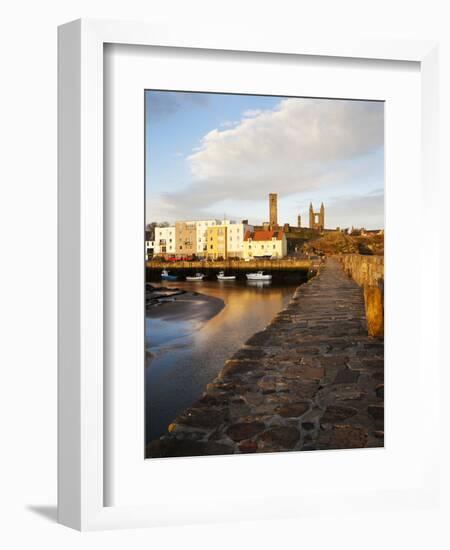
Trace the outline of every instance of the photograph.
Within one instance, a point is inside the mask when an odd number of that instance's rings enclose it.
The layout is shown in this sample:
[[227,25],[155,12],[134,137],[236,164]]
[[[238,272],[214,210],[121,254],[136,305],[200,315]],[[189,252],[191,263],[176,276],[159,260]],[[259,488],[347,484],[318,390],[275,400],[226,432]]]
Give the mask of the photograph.
[[162,90],[145,90],[145,221],[143,247],[145,270],[145,355],[144,376],[145,398],[145,436],[144,455],[146,459],[296,451],[315,451],[384,447],[384,183],[385,177],[384,102],[367,99],[343,99]]

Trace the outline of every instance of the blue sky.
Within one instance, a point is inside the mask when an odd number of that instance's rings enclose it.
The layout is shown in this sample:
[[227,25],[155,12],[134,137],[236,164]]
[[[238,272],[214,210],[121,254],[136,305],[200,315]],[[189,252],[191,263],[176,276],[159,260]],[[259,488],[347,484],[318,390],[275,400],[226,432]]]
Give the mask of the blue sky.
[[368,228],[383,227],[384,174],[384,115],[382,102],[374,102],[177,92],[147,91],[145,96],[146,106],[146,222],[228,217],[236,220],[248,218],[253,224],[268,220],[267,194],[275,191],[279,196],[279,222],[296,224],[297,214],[302,214],[303,225],[307,224],[307,213],[310,200],[318,210],[321,201],[325,203],[327,227],[364,226]]

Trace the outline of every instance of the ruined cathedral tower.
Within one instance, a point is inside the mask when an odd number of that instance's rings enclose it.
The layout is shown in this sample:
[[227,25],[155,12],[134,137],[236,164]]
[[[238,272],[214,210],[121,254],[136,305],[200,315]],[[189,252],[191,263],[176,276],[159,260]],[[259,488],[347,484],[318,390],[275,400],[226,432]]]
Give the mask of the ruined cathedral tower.
[[322,201],[319,212],[314,212],[312,203],[310,203],[309,210],[309,225],[310,229],[323,230],[325,227],[325,211],[324,206]]
[[277,227],[278,226],[277,217],[277,194],[275,193],[270,193],[269,196],[269,224],[271,228]]

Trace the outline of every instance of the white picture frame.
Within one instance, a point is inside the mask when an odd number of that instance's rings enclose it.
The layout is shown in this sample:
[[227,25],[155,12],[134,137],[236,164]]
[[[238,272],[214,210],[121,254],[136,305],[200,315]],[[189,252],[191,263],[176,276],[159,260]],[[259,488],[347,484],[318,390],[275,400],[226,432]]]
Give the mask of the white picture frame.
[[[207,521],[214,520],[201,505],[193,506],[183,517],[174,515],[168,510],[155,514],[155,509],[144,505],[128,506],[105,506],[104,448],[104,357],[103,352],[104,276],[103,113],[104,82],[103,77],[104,44],[121,44],[285,54],[420,62],[422,97],[421,107],[422,161],[422,198],[433,197],[437,189],[438,113],[437,83],[438,73],[438,48],[435,42],[372,40],[316,40],[284,37],[232,36],[225,32],[216,32],[211,35],[185,30],[174,37],[169,30],[150,23],[79,20],[60,27],[58,37],[59,135],[58,158],[59,212],[58,235],[59,303],[58,400],[58,516],[60,523],[82,530],[136,527]],[[390,505],[394,507],[413,502],[432,502],[437,498],[438,478],[435,472],[423,477],[419,485],[390,494]],[[227,519],[264,517],[263,502],[255,502],[251,511],[245,506],[240,507],[238,499],[233,503],[234,511]],[[434,293],[420,303],[421,314],[430,317],[438,315],[437,285]],[[427,377],[438,377],[437,353],[431,344]],[[301,515],[309,508],[299,500],[299,506],[289,509],[280,507],[280,516]],[[328,499],[331,505],[344,502],[346,495],[336,494]],[[427,249],[428,261],[437,260],[438,249]],[[433,223],[425,223],[428,242],[433,235]],[[425,210],[426,221],[432,222],[432,211]],[[379,501],[372,497],[372,507],[375,511]]]

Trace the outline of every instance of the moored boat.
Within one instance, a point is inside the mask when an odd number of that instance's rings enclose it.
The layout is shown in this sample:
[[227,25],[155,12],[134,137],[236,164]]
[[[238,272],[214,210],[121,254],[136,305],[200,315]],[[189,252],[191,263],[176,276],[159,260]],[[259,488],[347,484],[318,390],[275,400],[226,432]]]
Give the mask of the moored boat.
[[246,274],[247,279],[250,281],[268,281],[272,279],[272,275],[271,274],[267,274],[262,271],[259,271],[255,273],[250,273]]
[[161,274],[161,278],[162,280],[175,281],[177,280],[177,276],[175,275],[170,275],[168,271],[164,269]]
[[236,278],[236,276],[232,275],[225,275],[224,271],[220,271],[217,275],[217,279],[220,281],[234,281]]
[[202,281],[205,276],[205,275],[201,273],[197,273],[193,276],[186,276],[186,281]]

